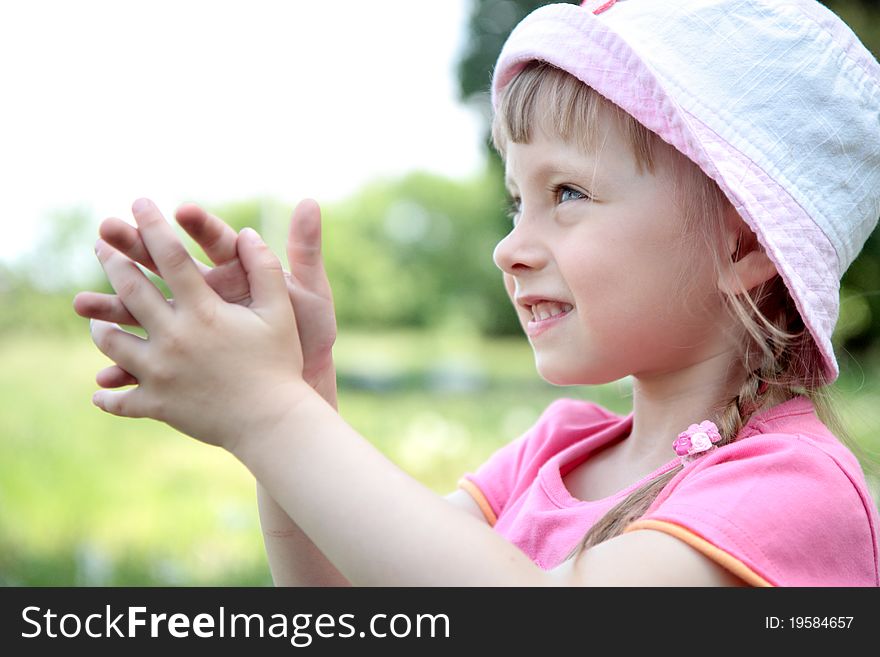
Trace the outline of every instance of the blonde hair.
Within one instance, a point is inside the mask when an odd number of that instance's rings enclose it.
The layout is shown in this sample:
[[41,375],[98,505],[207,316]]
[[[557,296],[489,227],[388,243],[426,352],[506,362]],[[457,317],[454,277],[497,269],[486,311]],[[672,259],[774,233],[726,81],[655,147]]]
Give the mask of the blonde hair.
[[[610,112],[630,147],[640,172],[656,173],[659,157],[668,165],[663,172],[670,180],[683,222],[684,238],[711,254],[717,276],[728,270],[733,263],[725,244],[726,218],[734,209],[718,185],[692,161],[596,91],[569,74],[545,62],[532,61],[504,88],[492,126],[492,140],[503,159],[507,143],[529,143],[535,128],[568,141],[574,140],[586,152],[594,151],[597,138],[597,116],[601,107]],[[732,442],[752,415],[800,395],[810,398],[821,421],[865,463],[869,459],[847,431],[835,408],[837,397],[824,379],[822,359],[781,277],[777,274],[744,295],[722,294],[725,310],[744,330],[744,343],[740,363],[748,374],[735,397],[718,400],[712,417],[722,437],[719,447]],[[640,487],[608,511],[591,528],[567,558],[622,533],[624,528],[643,515],[662,489],[684,466],[678,466]],[[743,221],[744,236],[755,238]],[[739,258],[740,242],[733,259]]]

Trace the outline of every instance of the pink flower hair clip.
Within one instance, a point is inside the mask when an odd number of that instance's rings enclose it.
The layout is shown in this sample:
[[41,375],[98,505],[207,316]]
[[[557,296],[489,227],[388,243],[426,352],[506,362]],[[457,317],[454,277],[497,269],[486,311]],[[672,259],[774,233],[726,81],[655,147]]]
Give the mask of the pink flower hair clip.
[[698,424],[691,424],[688,429],[678,435],[677,439],[673,443],[673,449],[679,457],[682,464],[686,464],[694,460],[698,457],[717,448],[715,444],[721,440],[721,435],[716,425],[708,419]]

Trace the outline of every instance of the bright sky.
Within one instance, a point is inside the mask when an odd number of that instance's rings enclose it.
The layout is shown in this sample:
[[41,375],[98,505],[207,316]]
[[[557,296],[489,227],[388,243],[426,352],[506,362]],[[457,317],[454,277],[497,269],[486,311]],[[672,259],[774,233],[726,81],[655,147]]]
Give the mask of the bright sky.
[[456,177],[469,175],[481,167],[480,124],[476,112],[457,104],[453,63],[462,47],[470,1],[416,2],[409,0],[247,0],[154,0],[138,3],[115,0],[30,0],[0,3],[0,185],[0,259],[9,260],[33,245],[46,213],[73,207],[85,207],[96,222],[111,214],[130,220],[130,203],[141,195],[154,199],[169,216],[183,200],[210,203],[269,195],[292,206],[305,195],[325,201],[348,195],[370,179],[421,168]]

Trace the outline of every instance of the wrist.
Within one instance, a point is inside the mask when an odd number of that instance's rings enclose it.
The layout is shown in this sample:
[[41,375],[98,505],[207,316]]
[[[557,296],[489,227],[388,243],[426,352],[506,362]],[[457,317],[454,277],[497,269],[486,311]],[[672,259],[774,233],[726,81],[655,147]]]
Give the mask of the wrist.
[[271,411],[266,413],[260,421],[253,424],[240,434],[239,439],[228,448],[229,452],[242,463],[254,474],[263,460],[272,459],[273,445],[277,445],[279,440],[286,441],[297,440],[300,433],[307,433],[307,427],[315,425],[310,419],[315,413],[318,406],[326,406],[327,402],[310,386],[302,380],[288,389],[276,389],[271,406]]
[[331,357],[329,364],[323,368],[317,373],[312,375],[306,379],[306,383],[314,389],[316,393],[335,409],[338,407],[337,398],[337,384],[335,367]]

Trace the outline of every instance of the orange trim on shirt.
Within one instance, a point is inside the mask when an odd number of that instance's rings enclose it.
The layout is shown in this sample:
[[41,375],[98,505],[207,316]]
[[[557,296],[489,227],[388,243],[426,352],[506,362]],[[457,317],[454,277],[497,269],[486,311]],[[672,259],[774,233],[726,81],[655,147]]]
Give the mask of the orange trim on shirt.
[[752,586],[769,587],[774,586],[755,572],[743,562],[687,529],[671,522],[651,519],[641,519],[630,524],[622,531],[625,533],[640,529],[651,529],[663,532],[681,540],[733,573]]
[[463,478],[458,481],[458,486],[470,494],[476,502],[490,526],[494,526],[497,520],[497,518],[491,506],[483,493],[474,483],[467,479]]

